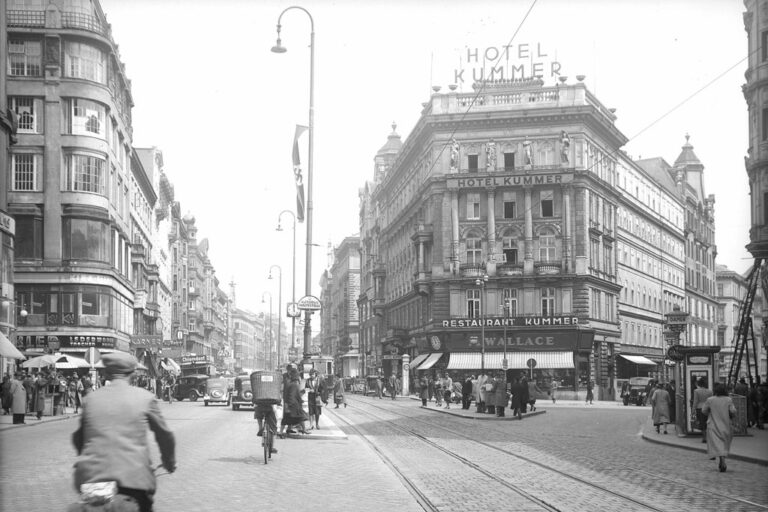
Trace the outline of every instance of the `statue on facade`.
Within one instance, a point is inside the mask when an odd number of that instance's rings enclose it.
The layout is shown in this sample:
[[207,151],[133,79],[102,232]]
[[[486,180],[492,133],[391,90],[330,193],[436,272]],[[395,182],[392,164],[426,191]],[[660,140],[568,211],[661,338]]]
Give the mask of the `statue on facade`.
[[532,144],[530,140],[526,137],[523,143],[524,152],[525,158],[525,165],[533,165],[532,150]]
[[458,171],[459,165],[459,151],[460,147],[458,143],[455,138],[452,138],[450,144],[450,171],[454,172]]
[[494,171],[496,168],[496,144],[493,139],[490,139],[488,143],[487,142],[485,147],[486,157],[486,167],[488,171]]
[[570,144],[570,137],[565,131],[561,131],[561,163],[567,164],[569,161],[568,155]]

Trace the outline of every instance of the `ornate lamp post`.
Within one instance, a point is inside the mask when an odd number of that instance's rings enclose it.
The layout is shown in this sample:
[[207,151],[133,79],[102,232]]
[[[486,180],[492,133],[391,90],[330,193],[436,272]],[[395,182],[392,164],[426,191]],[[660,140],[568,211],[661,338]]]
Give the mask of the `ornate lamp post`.
[[678,432],[685,432],[686,428],[685,411],[687,410],[685,402],[686,393],[685,388],[690,384],[683,379],[681,363],[684,357],[680,350],[681,345],[679,343],[681,333],[685,331],[687,327],[689,313],[681,310],[678,305],[674,305],[673,310],[665,315],[663,335],[669,346],[667,350],[667,357],[671,360],[675,361],[674,371],[675,383],[675,392],[676,426]]
[[[296,9],[303,11],[309,17],[311,26],[310,45],[309,122],[308,131],[309,144],[308,153],[307,185],[306,206],[306,246],[305,295],[311,295],[312,245],[312,224],[313,204],[312,197],[314,130],[314,57],[315,47],[314,40],[315,34],[314,21],[311,15],[305,8],[298,6],[289,6],[281,12],[278,18],[277,27],[277,38],[276,45],[270,50],[275,53],[286,53],[286,48],[282,45],[280,37],[282,16],[289,10]],[[305,311],[304,340],[303,353],[306,361],[310,356],[311,334],[311,311]]]
[[[272,279],[272,269],[277,268],[279,272],[279,280],[278,307],[278,312],[282,311],[282,270],[279,265],[272,265],[270,268],[268,279]],[[277,366],[279,367],[281,364],[281,322],[281,313],[278,316],[278,330],[277,353]]]
[[480,278],[476,279],[475,285],[481,287],[480,304],[481,326],[481,374],[485,374],[485,301],[485,297],[486,287],[489,277],[486,273]]
[[[279,214],[278,221],[278,225],[276,229],[278,231],[282,231],[281,222],[282,215],[287,213],[291,215],[293,223],[292,225],[293,229],[292,270],[292,294],[291,299],[292,307],[295,307],[296,299],[295,295],[296,281],[296,216],[291,210],[284,210]],[[295,333],[296,317],[291,314],[291,348],[295,348]]]
[[[269,319],[269,330],[267,331],[267,324],[265,321],[265,369],[271,370],[273,366],[272,364],[271,357],[272,331],[272,296],[270,292],[267,291],[262,293],[262,303],[265,303],[264,295],[269,295],[270,300]],[[268,345],[266,339],[267,337],[267,332],[269,335],[269,343]]]

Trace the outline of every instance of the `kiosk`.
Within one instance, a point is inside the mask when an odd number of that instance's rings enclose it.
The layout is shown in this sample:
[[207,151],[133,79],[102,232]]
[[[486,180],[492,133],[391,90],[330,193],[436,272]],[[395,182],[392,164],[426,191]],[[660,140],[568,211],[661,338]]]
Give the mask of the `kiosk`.
[[709,389],[713,389],[717,371],[718,360],[715,356],[720,350],[720,346],[711,346],[689,347],[674,345],[668,353],[671,359],[676,360],[675,375],[677,385],[675,394],[676,424],[678,435],[686,435],[701,434],[696,421],[696,413],[692,406],[693,392],[696,388],[696,383],[699,378],[704,378]]

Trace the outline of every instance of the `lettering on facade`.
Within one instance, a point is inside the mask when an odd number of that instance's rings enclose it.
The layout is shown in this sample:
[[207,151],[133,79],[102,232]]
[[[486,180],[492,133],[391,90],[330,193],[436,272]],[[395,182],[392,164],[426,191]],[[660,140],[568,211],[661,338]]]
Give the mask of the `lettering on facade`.
[[579,318],[575,316],[555,316],[551,317],[491,317],[483,319],[472,318],[443,320],[442,327],[447,328],[479,328],[485,325],[485,327],[526,327],[549,326],[566,326],[579,324]]
[[483,48],[474,48],[466,47],[460,54],[460,69],[454,69],[453,83],[462,84],[466,81],[525,79],[536,78],[559,77],[562,65],[556,60],[550,60],[549,54],[542,49],[541,43],[520,43],[518,44],[508,44]]
[[571,182],[574,176],[568,172],[564,174],[546,174],[526,175],[498,176],[470,178],[458,178],[448,179],[446,183],[448,189],[480,188],[508,186],[541,185],[558,185]]
[[14,218],[0,211],[0,231],[6,232],[8,234],[12,236],[15,234],[15,222]]

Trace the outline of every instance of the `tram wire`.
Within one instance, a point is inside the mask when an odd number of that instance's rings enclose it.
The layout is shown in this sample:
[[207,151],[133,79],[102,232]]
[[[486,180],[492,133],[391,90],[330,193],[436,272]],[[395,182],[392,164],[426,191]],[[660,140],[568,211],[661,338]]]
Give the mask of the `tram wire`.
[[[481,445],[511,456],[521,459],[527,462],[568,477],[586,485],[597,488],[614,495],[631,501],[654,510],[660,510],[622,494],[596,484],[540,462],[504,449],[489,443],[477,440],[460,432],[451,429],[441,424],[428,421],[410,415],[397,412],[388,407],[383,407],[374,403],[360,401],[359,403],[378,409],[433,427],[439,428],[456,436],[473,441]],[[738,497],[717,492],[709,488],[703,488],[697,487],[689,482],[660,476],[657,472],[652,472],[643,469],[623,464],[615,467],[620,467],[634,474],[643,474],[655,480],[661,480],[697,491],[705,495],[718,497],[724,500],[734,501],[743,505],[757,508],[768,511],[768,506]],[[533,438],[520,436],[520,432],[516,432],[517,440],[525,442],[534,442]],[[596,458],[580,454],[580,458],[590,460],[594,462],[605,462]],[[419,438],[421,435],[409,432]],[[381,421],[389,421],[378,418]]]

